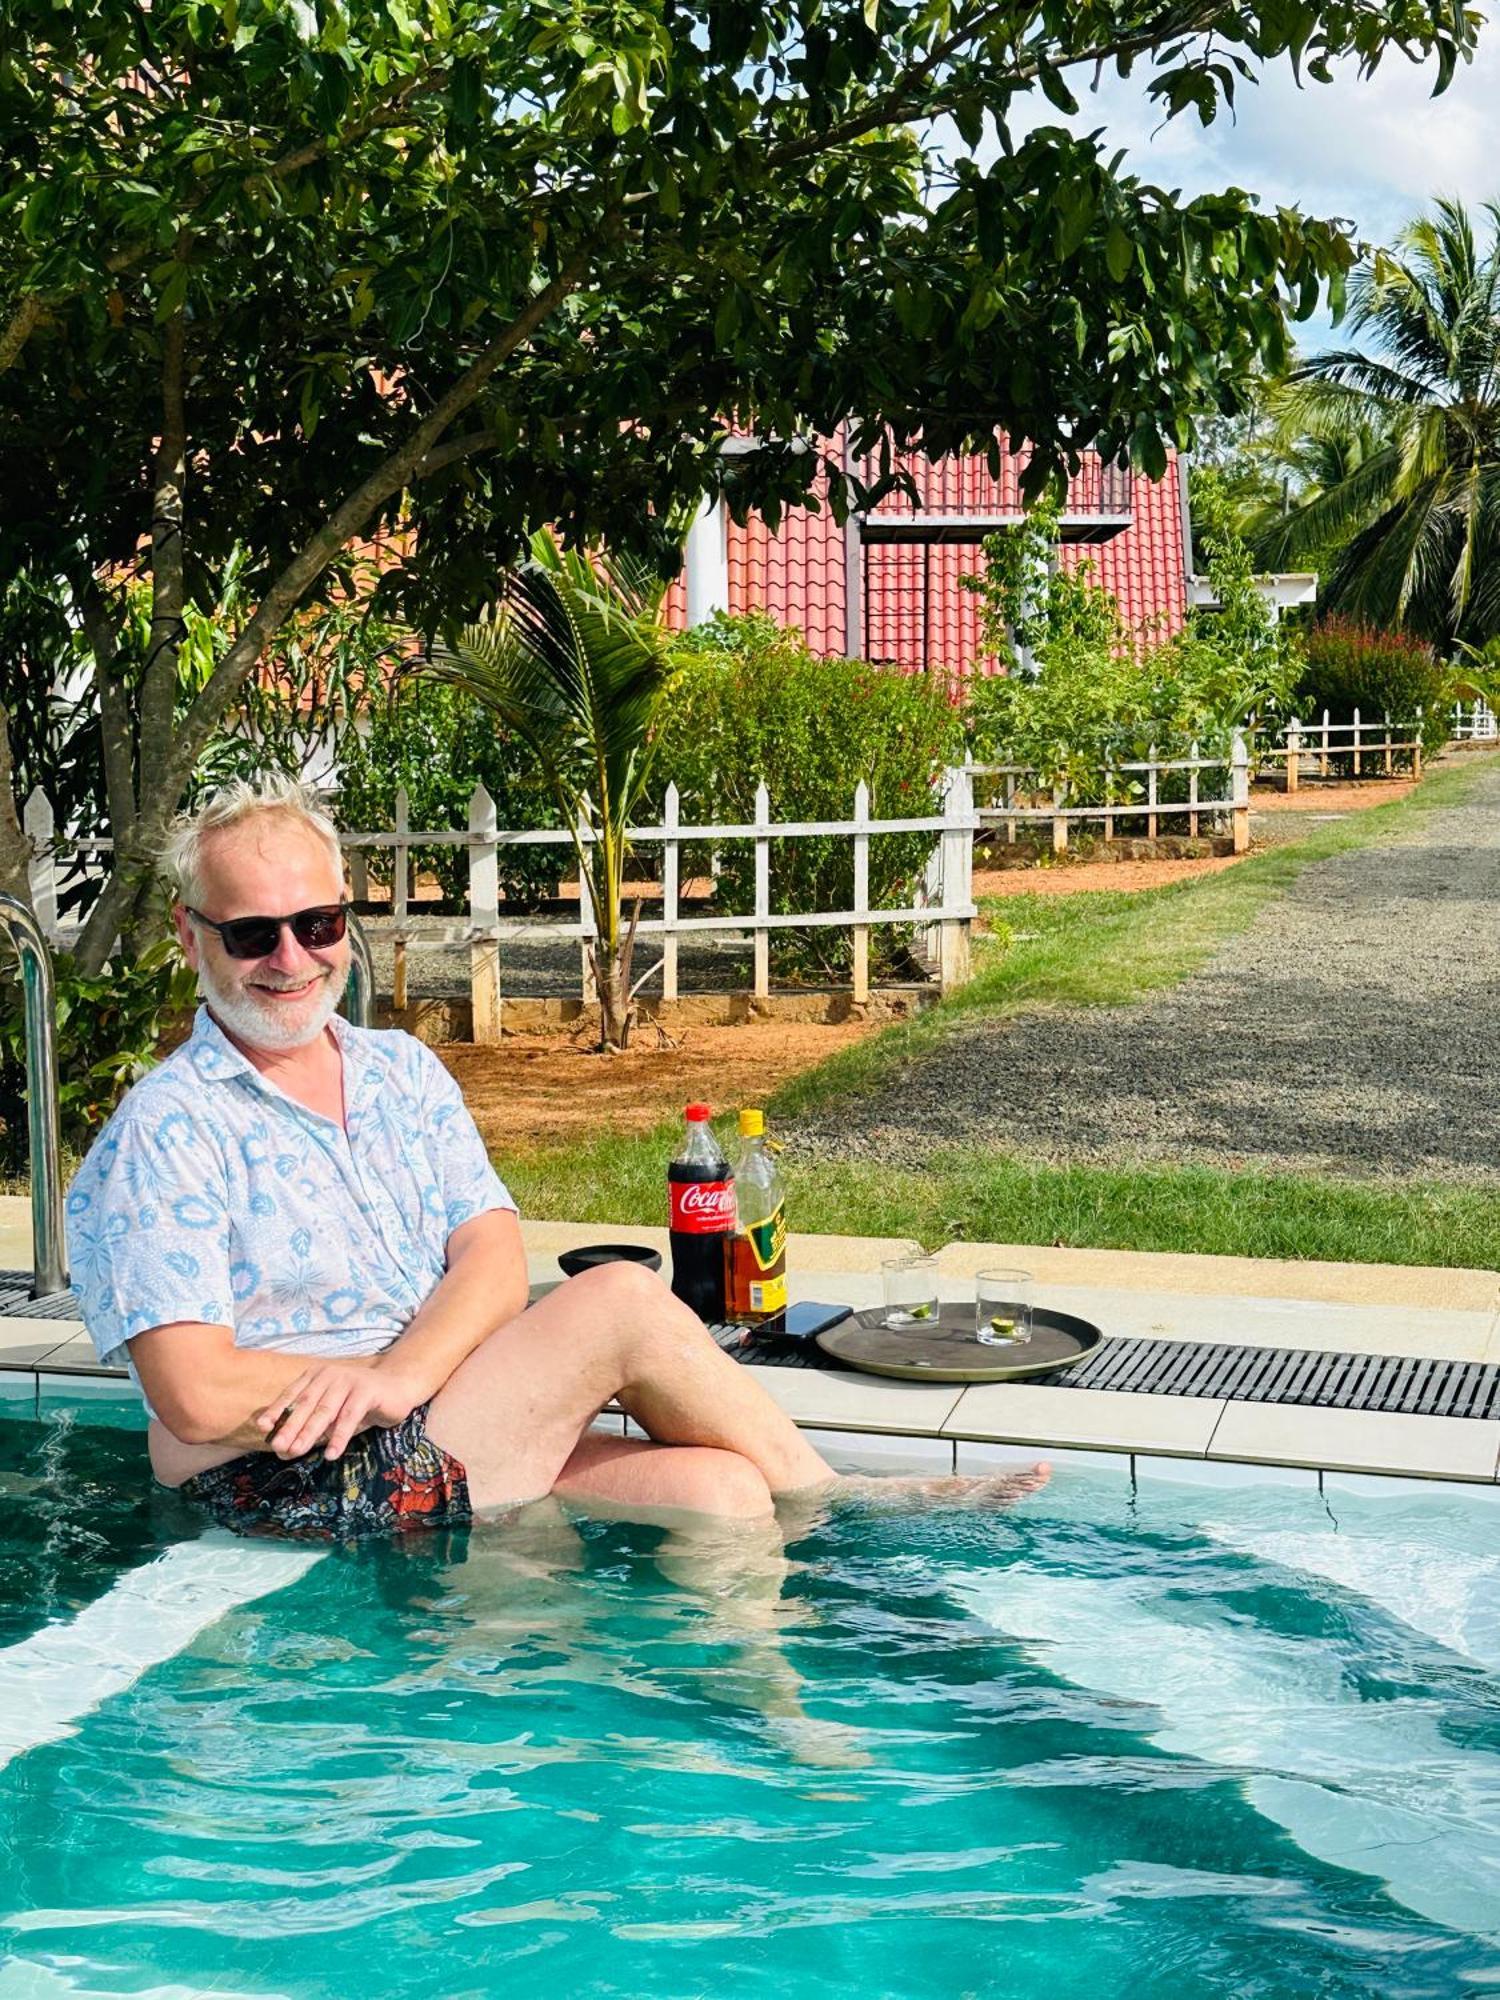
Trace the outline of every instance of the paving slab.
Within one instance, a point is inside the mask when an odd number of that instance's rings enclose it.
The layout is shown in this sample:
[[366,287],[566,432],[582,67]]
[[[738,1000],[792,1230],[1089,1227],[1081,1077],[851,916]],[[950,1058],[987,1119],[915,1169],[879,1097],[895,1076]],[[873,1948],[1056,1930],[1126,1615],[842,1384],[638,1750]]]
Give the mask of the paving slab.
[[908,1383],[872,1376],[751,1366],[750,1372],[786,1413],[801,1426],[934,1438],[945,1434],[945,1423],[964,1391],[961,1385]]
[[1229,1402],[1208,1446],[1210,1458],[1277,1464],[1315,1465],[1319,1468],[1423,1478],[1494,1483],[1500,1473],[1500,1425],[1492,1421],[1298,1406]]
[[1264,1298],[1353,1305],[1372,1305],[1495,1313],[1500,1306],[1500,1272],[1457,1268],[1341,1263],[1007,1244],[953,1243],[938,1252],[940,1272],[967,1279],[988,1263],[1031,1269],[1039,1284],[1142,1291],[1159,1295]]
[[1160,1396],[1065,1388],[1029,1383],[978,1384],[964,1389],[944,1428],[944,1435],[981,1442],[1022,1442],[1044,1447],[1048,1444],[1203,1458],[1227,1405],[1220,1399]]

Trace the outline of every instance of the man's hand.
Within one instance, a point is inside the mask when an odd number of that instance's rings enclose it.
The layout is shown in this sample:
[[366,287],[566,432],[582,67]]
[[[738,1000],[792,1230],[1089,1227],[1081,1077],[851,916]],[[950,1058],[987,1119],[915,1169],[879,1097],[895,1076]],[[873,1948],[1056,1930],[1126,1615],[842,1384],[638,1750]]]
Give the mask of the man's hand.
[[273,1405],[256,1413],[254,1421],[265,1437],[265,1448],[288,1461],[322,1445],[327,1460],[339,1457],[355,1434],[369,1427],[390,1427],[403,1421],[422,1399],[420,1389],[396,1370],[329,1361],[310,1366],[279,1395]]

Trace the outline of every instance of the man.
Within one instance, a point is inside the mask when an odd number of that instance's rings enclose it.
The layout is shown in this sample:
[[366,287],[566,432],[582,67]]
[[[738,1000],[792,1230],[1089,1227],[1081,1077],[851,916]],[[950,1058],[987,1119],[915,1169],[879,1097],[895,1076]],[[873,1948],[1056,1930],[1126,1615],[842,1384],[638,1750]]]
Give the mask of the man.
[[[768,1517],[777,1498],[833,1485],[830,1469],[756,1383],[654,1276],[617,1263],[577,1277],[531,1308],[516,1206],[492,1169],[455,1085],[429,1049],[402,1033],[359,1031],[335,1015],[350,963],[337,832],[311,795],[288,780],[233,785],[176,829],[165,859],[177,889],[176,931],[205,995],[190,1039],[132,1089],[91,1150],[67,1198],[71,1268],[90,1332],[103,1359],[124,1358],[148,1402],[153,1473],[236,1530],[343,1535],[448,1523],[550,1494],[646,1519],[690,1513],[740,1519]],[[652,1441],[606,1437],[589,1426],[613,1397]]]

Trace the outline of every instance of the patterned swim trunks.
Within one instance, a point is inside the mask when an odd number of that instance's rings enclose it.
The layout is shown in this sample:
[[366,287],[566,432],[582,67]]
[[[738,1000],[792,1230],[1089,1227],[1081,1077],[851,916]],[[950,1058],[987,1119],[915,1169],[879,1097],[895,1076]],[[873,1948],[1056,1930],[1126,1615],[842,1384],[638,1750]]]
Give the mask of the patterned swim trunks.
[[465,1467],[426,1436],[427,1404],[422,1404],[397,1426],[369,1429],[353,1438],[340,1458],[327,1462],[318,1448],[290,1461],[269,1452],[252,1452],[188,1479],[178,1490],[233,1533],[307,1539],[338,1540],[467,1525],[472,1518]]

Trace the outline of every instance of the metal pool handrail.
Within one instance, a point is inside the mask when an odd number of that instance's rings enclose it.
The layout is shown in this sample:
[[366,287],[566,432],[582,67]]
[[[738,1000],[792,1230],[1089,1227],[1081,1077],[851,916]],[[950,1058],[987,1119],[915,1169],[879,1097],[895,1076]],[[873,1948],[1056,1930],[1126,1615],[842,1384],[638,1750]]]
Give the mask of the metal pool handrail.
[[33,1299],[64,1292],[68,1285],[61,1185],[54,987],[50,955],[44,934],[33,913],[18,898],[0,893],[0,926],[21,963],[33,1236]]
[[373,1024],[374,992],[373,961],[367,936],[357,916],[351,909],[348,914],[347,924],[351,945],[350,969],[342,1005],[346,1016],[354,1025],[367,1028]]

